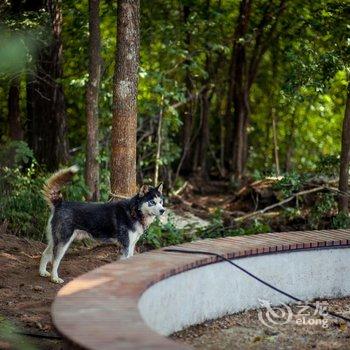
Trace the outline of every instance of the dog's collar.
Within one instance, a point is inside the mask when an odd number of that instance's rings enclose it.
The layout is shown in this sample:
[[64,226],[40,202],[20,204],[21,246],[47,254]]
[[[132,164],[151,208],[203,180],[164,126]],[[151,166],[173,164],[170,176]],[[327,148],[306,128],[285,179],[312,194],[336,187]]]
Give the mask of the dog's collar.
[[140,222],[143,228],[143,230],[146,230],[147,229],[149,225],[147,225],[146,219],[144,215],[141,215],[141,217]]
[[148,223],[145,215],[143,215],[141,211],[136,209],[137,208],[132,208],[131,211],[131,216],[136,220],[137,220],[141,223],[143,230],[146,230],[149,226],[150,224]]

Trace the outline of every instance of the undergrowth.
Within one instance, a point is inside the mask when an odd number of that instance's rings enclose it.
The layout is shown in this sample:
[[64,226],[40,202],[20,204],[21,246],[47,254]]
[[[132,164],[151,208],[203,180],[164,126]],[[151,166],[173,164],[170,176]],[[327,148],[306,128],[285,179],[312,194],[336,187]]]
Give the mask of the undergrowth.
[[[0,157],[0,222],[6,222],[10,231],[16,234],[37,240],[45,241],[45,228],[49,214],[49,210],[42,196],[41,191],[44,183],[50,174],[38,165],[31,151],[24,142],[14,142],[1,150]],[[140,244],[149,249],[153,249],[199,239],[249,235],[273,231],[268,221],[257,217],[241,224],[234,223],[228,224],[224,222],[222,211],[218,208],[212,215],[209,221],[209,225],[203,228],[196,228],[189,225],[181,229],[177,228],[171,215],[166,223],[161,223],[158,219],[154,222],[140,240]],[[290,205],[283,208],[281,214],[287,221],[306,216],[307,229],[314,229],[323,228],[326,219],[329,228],[350,228],[350,219],[348,215],[343,213],[337,214],[335,198],[334,194],[320,192],[315,195],[314,203],[305,215],[304,199],[300,198],[294,205]],[[274,189],[280,192],[283,199],[299,191],[309,177],[293,172],[286,175],[274,185]],[[82,154],[78,154],[71,163],[81,165],[81,172],[74,178],[72,186],[67,186],[64,193],[64,197],[73,200],[83,201],[87,194],[87,190],[82,177],[84,160]],[[109,188],[108,180],[109,174],[107,167],[101,167],[101,196],[103,201],[108,200]],[[330,175],[334,174],[338,164],[338,159],[328,158],[319,164],[321,171],[326,171]]]

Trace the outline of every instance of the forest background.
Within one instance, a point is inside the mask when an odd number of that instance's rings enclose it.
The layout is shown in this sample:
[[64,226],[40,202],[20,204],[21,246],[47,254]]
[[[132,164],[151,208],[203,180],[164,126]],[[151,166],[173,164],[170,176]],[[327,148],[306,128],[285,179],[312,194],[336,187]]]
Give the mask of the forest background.
[[[140,1],[5,0],[0,6],[0,161],[1,173],[0,220],[14,233],[43,241],[47,209],[39,193],[43,183],[50,173],[65,165],[78,164],[83,171],[65,195],[74,200],[108,200],[136,193],[136,183],[156,184],[163,180],[169,199],[190,207],[191,193],[204,195],[209,185],[231,196],[231,203],[254,200],[254,205],[232,205],[233,210],[218,208],[208,213],[209,227],[189,237],[171,223],[154,225],[144,241],[152,248],[196,238],[255,233],[281,229],[266,214],[266,204],[279,208],[278,217],[294,224],[284,224],[283,229],[294,229],[296,220],[302,221],[302,228],[348,227],[348,173],[350,154],[350,97],[349,88],[350,6],[347,1],[335,0],[306,1],[298,0],[164,0]],[[131,91],[125,103],[120,83],[127,80]],[[268,184],[268,201],[254,184]]]

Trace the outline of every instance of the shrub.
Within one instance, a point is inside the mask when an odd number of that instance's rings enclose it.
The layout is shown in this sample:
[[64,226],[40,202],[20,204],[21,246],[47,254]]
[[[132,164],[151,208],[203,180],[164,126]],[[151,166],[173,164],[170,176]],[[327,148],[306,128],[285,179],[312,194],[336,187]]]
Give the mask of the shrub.
[[39,172],[37,165],[33,162],[28,168],[21,170],[21,168],[11,168],[5,167],[1,168],[0,191],[2,194],[0,197],[0,220],[8,222],[10,230],[17,234],[39,240],[45,239],[44,231],[49,211],[47,205],[42,197],[41,192],[45,178],[43,174]]
[[332,220],[332,228],[337,229],[346,229],[350,228],[350,215],[344,212],[339,212]]
[[338,155],[329,155],[325,156],[321,156],[319,160],[316,165],[316,173],[330,177],[335,177],[339,176],[340,156]]
[[[50,175],[46,173],[38,165],[31,150],[25,142],[21,141],[13,141],[6,144],[1,148],[0,155],[0,162],[2,166],[0,168],[0,221],[5,221],[9,224],[9,229],[16,234],[39,240],[45,240],[45,229],[49,213],[49,209],[42,195],[42,190],[44,182]],[[73,186],[67,188],[66,193],[67,198],[81,200],[87,192],[81,175]]]
[[271,232],[271,228],[268,224],[258,220],[259,219],[255,219],[247,224],[241,224],[241,226],[231,227],[225,226],[222,217],[222,211],[218,208],[214,213],[211,219],[210,225],[206,227],[198,229],[197,234],[198,237],[203,239],[210,238],[215,238],[235,236],[239,236]]
[[1,146],[0,151],[0,164],[4,167],[14,167],[23,165],[27,165],[34,161],[35,161],[33,152],[28,146],[26,142],[22,141],[11,141]]
[[174,245],[190,241],[196,237],[188,234],[188,230],[186,228],[180,229],[176,228],[173,220],[170,215],[167,223],[163,224],[157,218],[155,221],[148,229],[145,234],[141,238],[139,244],[146,246],[147,248],[156,249],[170,245]]
[[285,175],[282,179],[275,183],[273,187],[274,190],[277,190],[282,192],[283,197],[288,197],[297,192],[302,188],[303,184],[305,181],[305,175],[302,175],[295,172],[291,172],[286,174]]
[[336,203],[335,202],[333,194],[327,193],[321,193],[317,194],[317,199],[314,206],[312,208],[309,215],[308,220],[309,224],[312,229],[318,229],[320,226],[321,222],[323,218],[330,215],[332,210],[335,210]]

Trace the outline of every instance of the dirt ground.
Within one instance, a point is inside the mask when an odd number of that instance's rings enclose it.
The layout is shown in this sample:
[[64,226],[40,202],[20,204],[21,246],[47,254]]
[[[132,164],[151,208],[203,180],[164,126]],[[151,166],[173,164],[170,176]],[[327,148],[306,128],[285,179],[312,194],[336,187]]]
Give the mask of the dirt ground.
[[[4,333],[5,326],[9,323],[16,327],[16,331],[52,337],[59,336],[55,331],[51,321],[50,312],[51,303],[61,286],[52,283],[38,275],[38,266],[41,253],[46,246],[42,243],[8,234],[0,234],[0,349],[45,349],[49,350],[70,349],[61,339],[36,338],[29,336],[12,336],[9,342],[9,334]],[[350,349],[350,326],[339,320],[329,319],[325,329],[320,325],[298,325],[294,322],[287,325],[278,325],[271,328],[262,325],[258,318],[258,311],[253,310],[195,326],[173,335],[174,340],[187,343],[195,348],[204,350],[239,349]],[[96,245],[87,247],[79,243],[71,247],[61,265],[60,272],[66,283],[81,274],[102,265],[119,259],[118,247],[113,245]],[[350,298],[328,301],[328,309],[350,317]],[[31,348],[28,344],[35,345]]]
[[[312,315],[312,310],[302,310],[300,306],[292,306],[293,316],[292,320],[286,324],[274,324],[267,322],[265,327],[259,319],[259,311],[253,310],[234,315],[226,316],[217,320],[206,322],[200,325],[189,327],[188,329],[175,333],[170,337],[177,342],[183,342],[197,349],[206,350],[260,349],[265,350],[280,349],[350,349],[350,325],[341,320],[327,317],[315,316]],[[344,298],[331,300],[321,301],[326,303],[326,310],[339,313],[346,317],[350,318],[350,298]],[[266,321],[266,313],[264,308],[261,313]],[[301,313],[307,315],[302,317]]]
[[[24,344],[28,342],[35,345],[36,349],[66,349],[65,345],[60,339],[48,339],[25,336],[23,341],[16,338],[10,342],[7,334],[2,334],[8,322],[15,326],[17,331],[27,332],[42,335],[57,336],[50,317],[50,310],[51,304],[57,292],[63,286],[51,283],[48,279],[39,276],[38,269],[41,254],[46,244],[2,233],[0,237],[0,349],[25,348]],[[118,247],[111,245],[95,245],[91,247],[85,247],[81,242],[70,248],[60,266],[60,274],[67,283],[75,277],[102,265],[118,259]],[[20,342],[20,344],[14,347],[13,342]]]

